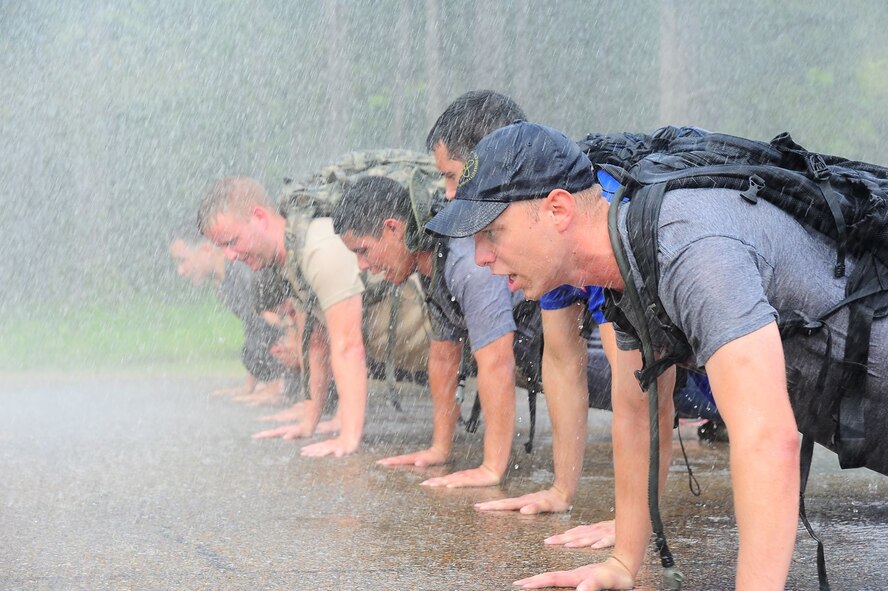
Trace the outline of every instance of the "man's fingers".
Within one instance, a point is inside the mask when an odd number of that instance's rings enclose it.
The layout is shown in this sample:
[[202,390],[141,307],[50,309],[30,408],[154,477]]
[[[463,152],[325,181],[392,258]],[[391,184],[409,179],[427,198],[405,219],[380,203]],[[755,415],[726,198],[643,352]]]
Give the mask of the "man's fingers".
[[480,511],[507,511],[518,510],[525,506],[526,502],[523,497],[517,497],[483,502],[475,504],[474,508]]
[[447,481],[446,482],[446,477],[436,477],[424,481],[419,484],[422,486],[437,487],[446,485]]
[[520,507],[519,512],[526,515],[534,515],[539,513],[550,512],[550,508],[546,505],[542,503],[532,502]]
[[281,429],[272,429],[259,432],[252,435],[252,438],[256,439],[271,438],[279,437],[281,433]]
[[612,546],[615,540],[615,524],[613,520],[610,520],[588,525],[583,525],[575,527],[561,534],[553,536],[544,540],[545,544],[555,545],[562,544],[566,547],[573,548],[585,547],[590,546],[594,548],[604,548]]
[[353,453],[357,448],[337,438],[308,445],[302,448],[301,455],[308,457],[321,457],[331,455],[340,458]]
[[434,478],[424,481],[421,485],[434,487],[443,486],[450,488],[473,487],[491,486],[498,484],[500,479],[492,472],[483,467],[457,472],[446,476]]
[[378,460],[377,464],[384,466],[413,465],[414,461],[412,455],[405,455],[386,458]]
[[542,491],[540,492],[524,495],[520,497],[491,501],[476,504],[475,509],[482,511],[503,511],[516,510],[525,515],[530,515],[547,512],[554,512],[567,510],[569,506],[566,502],[559,498],[555,497],[548,491]]
[[328,446],[323,443],[319,443],[303,447],[299,455],[306,457],[321,457],[335,453]]
[[316,428],[315,433],[320,434],[325,434],[338,432],[340,429],[340,425],[338,420],[331,420],[329,421],[324,421],[319,423]]
[[409,454],[385,458],[377,461],[377,465],[388,466],[412,465],[419,467],[425,467],[445,463],[446,457],[432,450],[426,450],[424,451],[416,452]]
[[573,571],[554,571],[516,581],[512,584],[518,586],[526,588],[563,587],[574,587],[579,583],[579,579],[573,573]]

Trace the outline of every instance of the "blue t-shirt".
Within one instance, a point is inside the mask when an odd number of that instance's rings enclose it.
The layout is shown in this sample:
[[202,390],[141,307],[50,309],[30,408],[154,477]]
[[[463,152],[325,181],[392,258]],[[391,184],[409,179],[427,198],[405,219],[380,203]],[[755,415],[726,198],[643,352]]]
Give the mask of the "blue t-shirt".
[[[568,285],[563,285],[543,295],[540,299],[540,307],[544,310],[556,310],[565,308],[579,301],[586,301],[589,310],[595,322],[599,324],[607,322],[603,313],[604,297],[603,288],[596,286],[588,286],[581,288]],[[601,170],[596,172],[598,181],[602,188],[602,195],[609,203],[620,186],[616,179],[605,171]]]
[[427,296],[432,323],[432,340],[445,341],[464,341],[467,337],[473,353],[508,333],[517,330],[512,308],[524,299],[522,292],[509,292],[507,278],[493,275],[487,267],[478,267],[474,261],[474,240],[470,237],[449,240],[438,248],[435,274],[432,278],[421,277]]

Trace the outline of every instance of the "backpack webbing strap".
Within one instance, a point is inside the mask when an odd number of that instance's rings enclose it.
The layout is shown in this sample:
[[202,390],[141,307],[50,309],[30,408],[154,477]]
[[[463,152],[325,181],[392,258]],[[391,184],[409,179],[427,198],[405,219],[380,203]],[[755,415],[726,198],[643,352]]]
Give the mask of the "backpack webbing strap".
[[465,428],[467,433],[475,433],[480,425],[481,410],[480,392],[476,392],[475,398],[472,407],[469,418],[465,422]]
[[845,366],[840,386],[840,395],[838,413],[838,426],[836,436],[836,447],[842,469],[864,466],[866,449],[865,404],[863,393],[865,392],[872,322],[874,315],[873,308],[859,301],[850,305],[850,314],[844,360]]
[[[652,527],[655,537],[655,546],[664,569],[664,578],[668,588],[672,590],[681,590],[683,575],[675,566],[674,560],[667,543],[659,510],[659,454],[660,450],[658,385],[655,378],[651,384],[648,392],[650,433],[648,487],[648,503]],[[635,285],[630,265],[620,239],[617,223],[620,204],[625,188],[621,187],[615,195],[609,209],[608,222],[609,237],[620,272],[624,282],[624,294],[629,297],[630,305],[626,311],[638,335],[641,344],[644,366],[651,366],[656,360],[639,293]]]
[[834,270],[834,276],[838,278],[845,275],[845,260],[847,244],[847,232],[845,219],[838,201],[838,196],[832,187],[829,181],[830,174],[822,157],[816,154],[811,154],[808,156],[817,156],[822,166],[813,164],[811,159],[805,160],[810,164],[811,172],[817,182],[821,196],[831,212],[836,228],[836,242],[837,246],[836,263]]
[[396,330],[398,322],[402,291],[400,286],[393,285],[387,290],[391,296],[390,301],[390,313],[388,322],[387,345],[385,355],[385,374],[387,389],[387,396],[389,401],[397,412],[402,411],[396,386],[396,376],[394,360],[394,355],[396,344]]
[[817,542],[817,567],[819,587],[819,591],[831,591],[826,572],[824,548],[823,543],[814,531],[807,518],[806,514],[804,497],[813,456],[813,450],[814,442],[813,438],[807,435],[803,435],[800,452],[800,480],[799,513],[800,518],[810,537]]
[[[464,341],[461,349],[460,360],[455,398],[457,404],[460,408],[465,398],[465,384],[470,371],[471,360],[468,342]],[[464,425],[467,432],[473,433],[477,430],[478,424],[478,418],[480,414],[480,400],[477,395],[470,416],[468,420],[463,419],[461,412],[458,417],[458,423]],[[477,405],[477,412],[475,408]]]
[[[633,246],[632,251],[643,280],[642,290],[645,296],[643,302],[648,302],[647,312],[656,320],[658,327],[668,339],[669,347],[658,360],[645,360],[644,366],[637,376],[644,391],[671,366],[688,358],[692,353],[690,345],[668,316],[659,297],[658,281],[659,273],[657,257],[658,249],[658,234],[657,230],[662,200],[667,188],[665,182],[640,188],[634,193],[627,217],[627,226],[629,241]],[[641,322],[645,320],[642,314]]]
[[527,454],[532,453],[533,449],[533,443],[535,435],[536,427],[537,401],[537,396],[540,391],[538,388],[538,384],[532,383],[529,388],[528,391],[529,422],[529,429],[528,440],[525,442],[524,447]]
[[316,319],[310,309],[305,315],[302,337],[302,365],[301,380],[303,399],[308,401],[311,397],[310,384],[310,345],[311,337],[315,327]]
[[533,450],[533,442],[535,437],[537,408],[537,397],[542,391],[542,358],[544,347],[544,342],[542,333],[541,332],[533,347],[533,356],[534,358],[532,371],[527,383],[529,415],[529,429],[528,438],[524,446],[526,453],[530,454]]

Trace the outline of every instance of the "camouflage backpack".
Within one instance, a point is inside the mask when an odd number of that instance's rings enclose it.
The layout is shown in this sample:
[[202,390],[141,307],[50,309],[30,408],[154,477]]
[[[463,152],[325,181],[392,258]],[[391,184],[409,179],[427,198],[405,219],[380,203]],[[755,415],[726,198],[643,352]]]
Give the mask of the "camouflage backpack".
[[[309,225],[316,218],[330,216],[342,195],[349,186],[363,176],[384,176],[400,183],[408,189],[414,214],[408,225],[407,244],[413,250],[426,247],[434,240],[423,232],[423,225],[431,217],[432,208],[443,200],[443,181],[431,157],[425,154],[403,150],[388,149],[352,152],[316,173],[295,181],[286,179],[279,205],[280,212],[286,219],[285,244],[290,260],[301,260]],[[364,306],[377,304],[387,297],[391,297],[388,342],[385,364],[386,379],[389,399],[396,408],[400,409],[394,385],[395,371],[393,359],[401,296],[400,287],[383,282],[365,281]],[[308,313],[303,336],[303,367],[308,367],[308,342],[315,320],[313,313]],[[293,268],[294,274],[290,279],[300,283],[313,295],[302,277]],[[303,392],[308,393],[308,371],[303,371]],[[307,309],[314,308],[312,297],[306,304]]]
[[433,204],[440,201],[443,190],[443,182],[432,158],[425,154],[405,150],[388,149],[352,152],[318,172],[298,180],[285,179],[285,186],[280,202],[280,211],[287,219],[286,245],[292,256],[300,257],[308,226],[314,218],[331,216],[335,206],[347,188],[362,176],[384,176],[400,183],[408,189],[413,207],[414,219],[410,221],[407,238],[409,248],[414,249],[424,244],[427,239],[421,227],[430,217]]

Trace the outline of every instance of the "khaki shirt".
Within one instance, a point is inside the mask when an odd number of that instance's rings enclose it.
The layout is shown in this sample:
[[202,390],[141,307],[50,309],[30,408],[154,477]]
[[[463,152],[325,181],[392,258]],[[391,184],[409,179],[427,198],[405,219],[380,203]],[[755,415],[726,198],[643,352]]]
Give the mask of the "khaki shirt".
[[[395,345],[393,355],[393,362],[395,367],[403,370],[418,371],[427,369],[429,347],[431,335],[431,323],[423,291],[417,275],[413,274],[400,288],[401,294],[398,310],[398,320],[395,332]],[[392,297],[390,295],[375,303],[366,302],[363,311],[363,330],[367,356],[384,363],[389,336],[389,325],[391,314]],[[372,276],[367,279],[368,285],[382,281],[380,277]]]
[[296,260],[295,253],[288,250],[286,268],[287,276],[293,288],[297,302],[302,310],[315,316],[319,321],[324,322],[324,312],[335,304],[364,291],[356,256],[344,244],[334,232],[331,218],[316,218],[309,223],[300,258]]
[[[321,217],[309,222],[299,260],[293,251],[288,249],[286,268],[287,276],[292,286],[298,306],[305,312],[313,314],[318,321],[325,324],[324,312],[335,304],[366,291],[356,257],[334,232],[331,218]],[[417,277],[413,275],[401,288],[401,301],[399,306],[393,362],[398,369],[414,371],[426,369],[431,328],[423,293]],[[363,301],[362,328],[367,356],[384,362],[388,343],[391,303],[390,293],[377,301]],[[374,285],[383,281],[382,277],[370,277],[367,282]],[[294,224],[288,231],[298,231]]]

